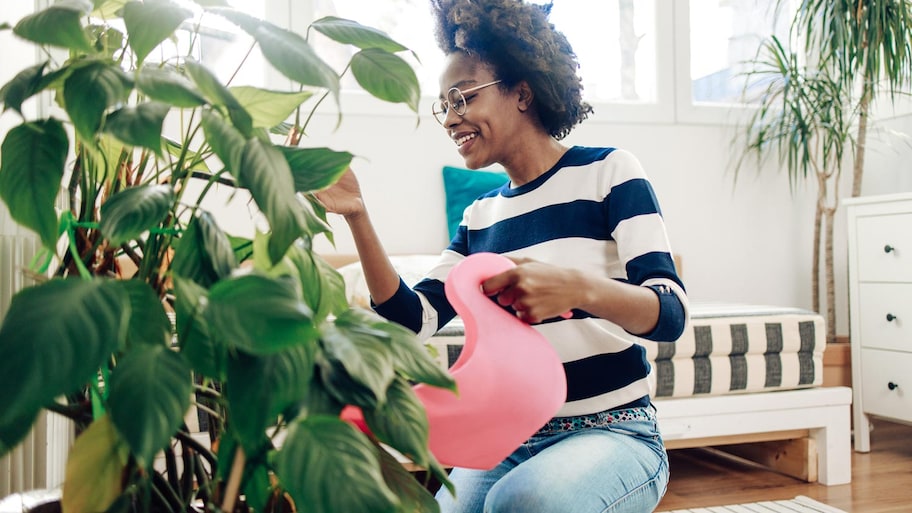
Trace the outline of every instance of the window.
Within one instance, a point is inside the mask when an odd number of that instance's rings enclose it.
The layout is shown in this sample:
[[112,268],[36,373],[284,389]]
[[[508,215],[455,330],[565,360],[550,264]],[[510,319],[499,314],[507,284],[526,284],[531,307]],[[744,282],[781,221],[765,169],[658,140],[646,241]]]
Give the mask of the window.
[[688,63],[686,77],[679,72],[676,82],[678,86],[676,100],[679,121],[724,121],[724,117],[742,110],[750,100],[752,88],[761,86],[757,77],[749,77],[745,74],[751,70],[749,62],[754,59],[760,46],[769,35],[775,35],[787,43],[790,22],[797,7],[795,0],[783,0],[777,3],[766,0],[689,0],[688,5],[687,28],[677,35],[679,53],[675,60]]
[[[620,103],[642,107],[654,105],[659,101],[657,50],[659,38],[656,19],[656,2],[652,0],[613,0],[594,2],[583,0],[555,0],[549,17],[557,29],[563,32],[573,46],[580,63],[580,74],[584,81],[584,97],[592,104]],[[387,32],[391,37],[417,52],[420,62],[412,61],[418,75],[423,95],[427,97],[436,96],[439,88],[438,80],[444,57],[436,45],[433,32],[434,23],[427,0],[388,0],[368,3],[361,0],[314,0],[313,20],[329,15],[352,19]],[[349,56],[339,56],[338,61],[330,63],[339,70]],[[314,45],[320,45],[320,37],[311,35]],[[544,0],[533,0],[540,5]],[[320,55],[329,55],[321,49]]]
[[[586,100],[596,107],[594,122],[676,122],[717,123],[728,121],[733,107],[740,104],[744,82],[745,61],[753,58],[762,39],[773,33],[785,37],[799,0],[659,0],[553,0],[550,21],[567,36],[578,56]],[[402,54],[415,68],[426,101],[438,94],[438,77],[444,58],[434,41],[433,24],[428,0],[387,0],[368,2],[361,0],[232,0],[231,4],[303,35],[311,21],[327,16],[345,17],[384,31],[417,54],[418,59]],[[204,62],[220,69],[233,69],[248,50],[248,38],[235,27],[213,26],[213,36],[202,48]],[[357,87],[352,76],[345,76],[342,83],[348,109],[379,114],[409,114],[401,109],[358,100]],[[322,35],[312,32],[306,36],[333,68],[341,72],[354,50],[328,43]],[[285,79],[264,64],[262,72],[255,69],[251,76],[238,77],[238,83],[273,84]],[[255,48],[247,60],[263,60]],[[548,0],[526,0],[542,4]]]

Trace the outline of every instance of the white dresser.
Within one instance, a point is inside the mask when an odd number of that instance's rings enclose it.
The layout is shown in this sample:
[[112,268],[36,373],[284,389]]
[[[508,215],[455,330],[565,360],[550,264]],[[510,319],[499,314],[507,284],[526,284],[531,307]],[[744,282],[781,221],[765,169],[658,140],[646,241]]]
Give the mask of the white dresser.
[[854,440],[855,451],[866,452],[870,451],[870,434],[869,415],[899,422],[912,423],[912,194],[905,193],[847,199],[843,203],[847,208],[850,326],[852,361]]

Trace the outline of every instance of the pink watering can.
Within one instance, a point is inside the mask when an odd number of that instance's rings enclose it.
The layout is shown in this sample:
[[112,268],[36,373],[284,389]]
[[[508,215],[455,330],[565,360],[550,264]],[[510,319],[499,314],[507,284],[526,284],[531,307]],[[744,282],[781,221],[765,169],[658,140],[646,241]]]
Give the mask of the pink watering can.
[[[496,304],[481,291],[481,282],[513,267],[513,261],[495,253],[478,253],[469,256],[451,269],[445,284],[448,299],[463,320],[465,328],[465,343],[458,359],[449,369],[457,385],[458,395],[448,390],[419,383],[413,389],[425,408],[429,425],[429,449],[442,465],[479,469],[490,469],[500,463],[549,420],[566,401],[566,379],[562,363],[550,343],[536,330]],[[343,411],[343,417],[366,429],[361,412],[352,406]]]
[[553,417],[566,400],[566,378],[560,358],[545,337],[533,328],[496,304],[481,291],[481,282],[513,267],[514,263],[506,257],[492,253],[479,253],[468,256],[451,270],[445,284],[447,297],[465,324],[465,344],[456,362],[449,369],[457,384],[458,396],[447,390],[419,384],[413,388],[425,407],[429,422],[429,448],[441,464],[466,468],[489,469],[497,465]]

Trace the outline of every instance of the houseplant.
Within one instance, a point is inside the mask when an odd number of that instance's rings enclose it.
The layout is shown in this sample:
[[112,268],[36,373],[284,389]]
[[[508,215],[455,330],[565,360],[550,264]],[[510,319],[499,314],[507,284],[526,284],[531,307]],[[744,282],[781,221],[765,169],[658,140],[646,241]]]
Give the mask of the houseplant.
[[[280,510],[288,498],[304,512],[435,511],[434,499],[382,446],[398,449],[447,485],[446,474],[428,451],[426,417],[409,384],[416,381],[453,389],[451,377],[437,368],[410,332],[369,312],[347,308],[341,276],[310,249],[315,236],[332,237],[323,210],[311,193],[333,183],[350,164],[351,153],[303,146],[307,118],[330,96],[339,107],[339,74],[318,56],[305,38],[216,1],[199,0],[190,6],[169,1],[64,0],[4,28],[46,50],[49,60],[23,70],[0,90],[5,112],[22,113],[21,103],[41,93],[53,96],[61,114],[23,121],[8,132],[0,149],[0,195],[15,221],[37,233],[45,249],[34,270],[46,280],[15,295],[0,330],[0,456],[23,439],[41,408],[73,419],[78,433],[67,467],[61,506],[68,513],[107,511]],[[349,20],[324,17],[309,28],[354,51],[346,70],[372,96],[417,110],[419,91],[413,69],[397,54],[407,50],[381,32]],[[189,56],[200,40],[203,17],[224,17],[250,35],[270,64],[296,84],[291,92],[232,85]],[[216,184],[248,193],[266,227],[249,238],[229,237],[218,224],[219,214],[202,208],[203,200]],[[208,414],[212,448],[191,437],[184,420],[191,405]],[[342,407],[361,406],[372,435],[338,419]],[[156,60],[169,40],[189,42],[185,52]],[[198,198],[188,193],[194,181],[203,185]]]
[[[814,227],[812,274],[812,308],[822,312],[819,279],[825,277],[827,342],[834,342],[836,325],[833,244],[834,219],[841,198],[840,185],[844,160],[852,157],[852,197],[860,196],[872,106],[879,102],[893,103],[898,96],[907,94],[912,78],[912,3],[908,0],[871,1],[865,0],[814,0],[801,2],[792,21],[789,41],[784,42],[772,36],[761,46],[750,73],[759,77],[766,85],[760,92],[757,108],[742,133],[740,168],[746,157],[753,156],[759,160],[774,154],[788,171],[792,187],[803,179],[814,180],[817,191]],[[821,254],[824,266],[821,273]]]

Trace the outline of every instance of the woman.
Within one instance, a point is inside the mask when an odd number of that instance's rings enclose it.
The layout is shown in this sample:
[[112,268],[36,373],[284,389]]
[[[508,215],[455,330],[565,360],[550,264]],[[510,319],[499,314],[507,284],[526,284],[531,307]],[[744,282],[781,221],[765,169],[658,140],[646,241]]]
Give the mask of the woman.
[[342,214],[350,226],[376,312],[414,330],[421,337],[429,337],[456,315],[445,297],[443,283],[450,268],[470,253],[487,252],[503,253],[518,262],[516,267],[483,282],[483,290],[547,337],[563,360],[567,378],[567,400],[556,416],[496,468],[486,471],[454,468],[450,477],[456,488],[456,497],[441,489],[437,497],[443,512],[652,512],[664,493],[669,476],[667,458],[656,423],[647,378],[649,366],[637,337],[670,342],[680,337],[687,319],[686,294],[676,273],[659,207],[643,170],[632,154],[613,148],[568,147],[559,142],[592,111],[582,100],[576,58],[566,38],[548,22],[548,8],[513,0],[431,0],[437,20],[437,42],[447,56],[434,113],[470,169],[502,164],[510,183],[477,199],[466,211],[457,233],[431,273],[411,290],[400,279],[386,255],[366,211],[355,176],[350,170],[335,186],[317,195],[329,211]]

